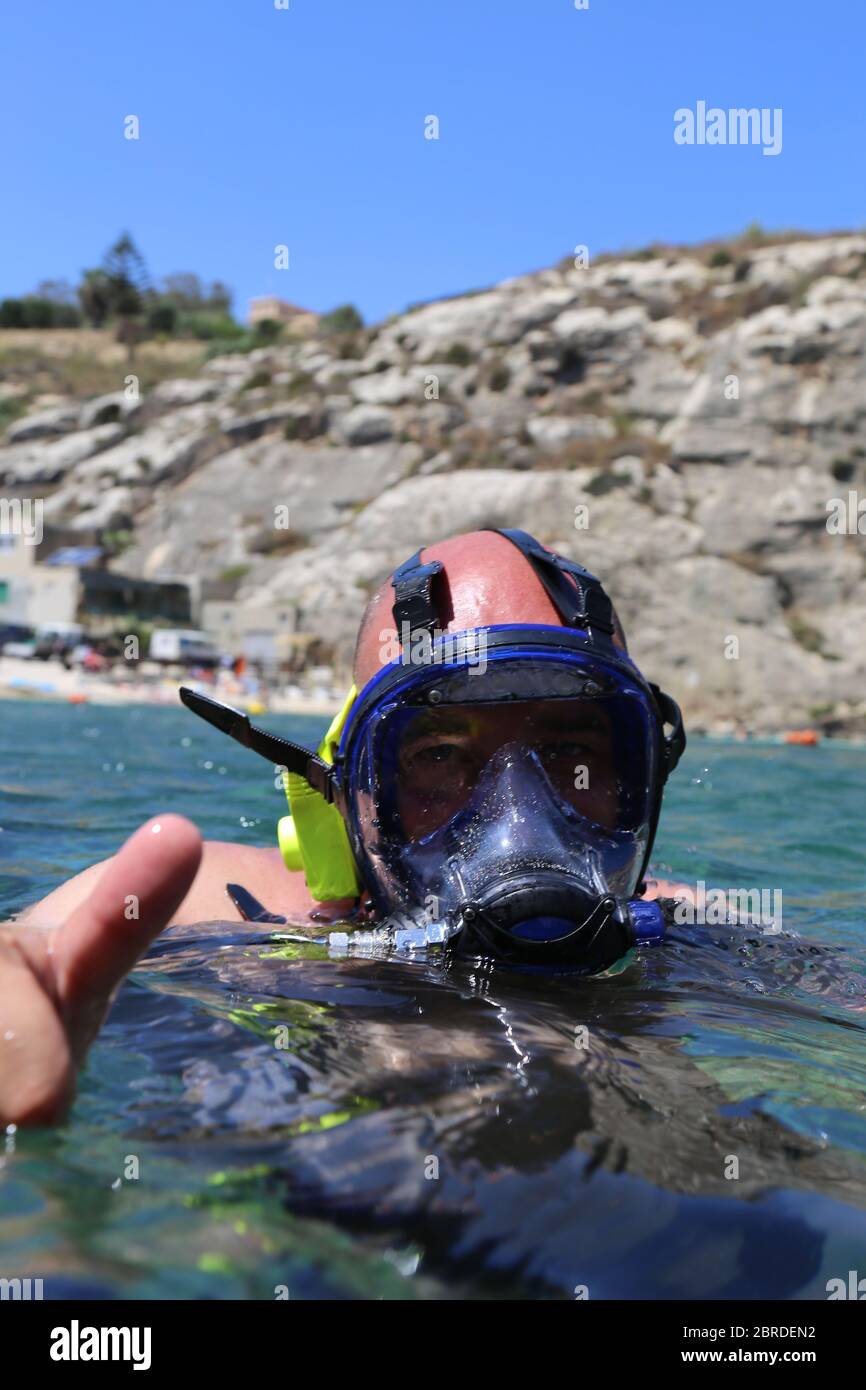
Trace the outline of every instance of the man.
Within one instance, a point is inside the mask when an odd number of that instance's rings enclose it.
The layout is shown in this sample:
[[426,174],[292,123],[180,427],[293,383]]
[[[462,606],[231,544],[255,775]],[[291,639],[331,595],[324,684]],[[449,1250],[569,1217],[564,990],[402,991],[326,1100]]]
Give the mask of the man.
[[[164,926],[236,916],[225,890],[228,883],[250,884],[269,909],[291,920],[340,917],[362,896],[380,913],[420,909],[493,955],[535,948],[579,949],[589,965],[604,966],[634,941],[653,940],[659,929],[641,908],[675,886],[644,880],[665,778],[685,744],[676,706],[630,664],[619,620],[597,580],[520,533],[486,531],[459,536],[428,548],[401,567],[370,601],[361,626],[355,660],[356,696],[343,711],[339,774],[334,765],[335,740],[325,758],[282,742],[301,854],[229,843],[203,843],[195,827],[178,815],[159,816],[140,828],[114,857],[77,875],[0,931],[0,1123],[47,1124],[61,1115],[73,1092],[75,1074],[120,982]],[[196,712],[249,743],[247,723],[192,695],[185,697]],[[266,757],[281,742],[261,735]],[[327,841],[337,866],[320,862]],[[663,739],[664,722],[676,725],[673,737]],[[306,869],[287,873],[283,858]]]

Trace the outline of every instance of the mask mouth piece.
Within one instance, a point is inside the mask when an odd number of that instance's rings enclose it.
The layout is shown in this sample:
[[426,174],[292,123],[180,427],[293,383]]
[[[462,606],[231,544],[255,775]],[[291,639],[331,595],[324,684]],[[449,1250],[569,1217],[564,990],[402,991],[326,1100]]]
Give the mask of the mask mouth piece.
[[543,872],[516,876],[493,884],[489,890],[475,899],[463,902],[452,915],[464,944],[471,950],[479,943],[490,956],[537,958],[544,955],[562,955],[591,969],[604,968],[626,953],[629,943],[618,917],[616,900],[612,894],[595,895],[576,881],[568,881],[559,874]]
[[556,942],[571,934],[574,929],[574,923],[565,918],[549,916],[538,916],[533,918],[529,918],[515,925],[512,929],[512,934],[517,940],[532,942]]

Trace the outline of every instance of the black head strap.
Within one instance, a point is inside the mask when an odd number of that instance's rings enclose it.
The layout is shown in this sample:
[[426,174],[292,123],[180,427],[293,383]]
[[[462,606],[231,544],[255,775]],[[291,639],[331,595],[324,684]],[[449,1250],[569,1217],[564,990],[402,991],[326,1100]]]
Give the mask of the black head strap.
[[655,699],[663,725],[671,725],[671,734],[665,736],[665,778],[675,769],[686,746],[686,736],[681,712],[677,703],[654,683],[649,682],[649,687]]
[[557,610],[565,625],[587,629],[594,635],[601,633],[610,638],[614,634],[613,610],[612,605],[598,578],[577,563],[547,550],[527,532],[517,529],[490,528],[516,546],[529,562]]
[[179,695],[185,706],[216,728],[275,764],[301,776],[330,803],[334,800],[335,781],[332,767],[310,750],[253,726],[245,713],[185,687],[180,687]]
[[434,561],[422,564],[420,550],[396,570],[392,576],[395,599],[392,612],[398,636],[402,637],[405,624],[410,635],[421,628],[431,633],[439,621],[439,617],[432,595],[433,581],[443,570],[442,562]]
[[[564,624],[588,630],[594,635],[603,634],[601,641],[614,635],[613,606],[598,578],[575,562],[548,551],[534,538],[523,530],[490,528],[511,542],[527,559],[548,594]],[[441,619],[433,599],[433,583],[444,567],[438,560],[422,564],[420,550],[395,571],[392,578],[395,596],[393,615],[398,634],[402,635],[406,623],[410,635],[420,628],[432,632]]]

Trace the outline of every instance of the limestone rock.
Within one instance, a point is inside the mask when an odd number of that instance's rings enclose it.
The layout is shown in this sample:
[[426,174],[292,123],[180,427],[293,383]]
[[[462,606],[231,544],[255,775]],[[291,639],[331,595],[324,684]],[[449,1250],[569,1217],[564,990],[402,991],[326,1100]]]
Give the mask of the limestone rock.
[[214,400],[219,396],[221,389],[219,382],[212,379],[171,379],[159,383],[148,394],[148,403],[154,403],[162,410]]
[[142,402],[141,397],[129,398],[123,390],[89,399],[82,407],[79,415],[78,424],[79,429],[87,429],[110,423],[125,423],[134,419],[141,412]]
[[121,425],[106,424],[90,429],[80,430],[46,442],[33,440],[6,448],[0,448],[0,481],[11,486],[45,486],[58,483],[75,466],[109,448],[124,437],[125,431]]
[[34,414],[28,414],[10,424],[6,431],[6,441],[10,444],[17,444],[33,440],[50,438],[67,433],[78,426],[79,408],[76,403],[71,401],[53,406]]
[[337,417],[331,426],[331,431],[336,439],[350,446],[373,444],[390,438],[394,432],[394,420],[390,411],[372,405],[358,404]]
[[572,442],[612,438],[616,432],[610,420],[602,416],[579,416],[571,418],[549,415],[537,415],[529,418],[526,424],[527,433],[534,444],[544,452],[557,452]]

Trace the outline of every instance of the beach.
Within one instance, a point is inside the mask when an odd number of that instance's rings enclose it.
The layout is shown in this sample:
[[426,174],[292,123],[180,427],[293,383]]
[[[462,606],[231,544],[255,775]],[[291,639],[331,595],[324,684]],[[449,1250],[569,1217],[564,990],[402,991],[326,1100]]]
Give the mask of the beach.
[[252,713],[270,712],[284,714],[329,715],[338,709],[344,697],[341,692],[319,688],[307,691],[291,684],[282,688],[264,687],[253,677],[236,677],[229,671],[218,671],[215,682],[201,680],[186,673],[179,667],[159,667],[156,663],[144,662],[133,668],[117,666],[103,673],[93,673],[78,667],[67,669],[58,661],[29,659],[0,655],[0,699],[26,699],[59,701],[75,704],[177,706],[179,686],[186,684]]

